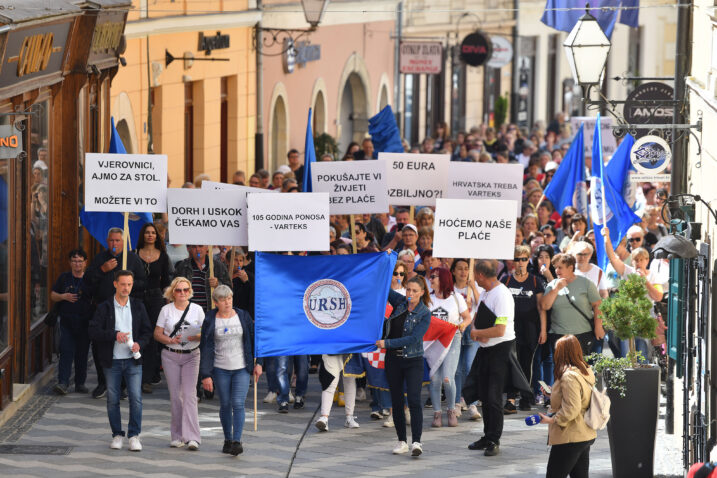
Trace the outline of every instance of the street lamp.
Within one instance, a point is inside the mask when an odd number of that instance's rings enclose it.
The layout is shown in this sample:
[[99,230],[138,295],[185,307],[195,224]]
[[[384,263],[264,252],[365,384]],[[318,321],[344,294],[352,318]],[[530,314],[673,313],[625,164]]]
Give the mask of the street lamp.
[[302,5],[307,23],[311,24],[311,29],[316,29],[322,18],[330,0],[301,0]]
[[596,18],[589,13],[589,4],[586,4],[586,13],[578,21],[563,44],[572,74],[576,83],[583,86],[585,97],[588,100],[590,87],[601,84],[611,45],[609,40],[601,28]]
[[[318,27],[329,4],[329,0],[301,0],[302,7],[306,21],[311,26],[307,29],[298,29],[268,28],[264,27],[259,24],[255,27],[256,33],[254,37],[254,48],[258,55],[269,56],[278,56],[283,55],[293,49],[298,40],[317,30]],[[278,44],[282,45],[281,51],[264,52],[264,48],[268,49]]]

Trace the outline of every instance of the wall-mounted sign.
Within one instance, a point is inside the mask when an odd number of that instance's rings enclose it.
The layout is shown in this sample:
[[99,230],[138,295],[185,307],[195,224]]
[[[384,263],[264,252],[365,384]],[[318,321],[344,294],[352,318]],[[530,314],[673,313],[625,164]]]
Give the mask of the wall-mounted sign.
[[[674,106],[668,103],[660,105],[660,103],[674,100],[674,91],[672,87],[666,84],[658,82],[649,82],[640,85],[631,92],[626,99],[624,107],[624,115],[625,119],[628,124],[643,124],[647,125],[656,124],[668,124],[672,123],[674,110]],[[637,129],[635,135],[636,139],[649,134],[649,127],[645,128]]]
[[23,150],[22,135],[21,131],[17,130],[13,125],[2,125],[0,128],[0,159],[12,159],[17,157]]
[[222,34],[219,30],[216,35],[210,36],[206,36],[201,32],[199,33],[198,50],[200,51],[204,51],[206,55],[210,54],[212,50],[222,49],[226,49],[230,47],[230,36],[226,34]]
[[670,180],[670,174],[661,174],[669,167],[671,160],[671,149],[665,140],[658,136],[647,135],[635,141],[631,151],[631,161],[638,173],[631,175],[630,180],[633,182],[665,182]]
[[400,46],[400,55],[399,59],[400,67],[400,72],[404,74],[440,74],[442,69],[443,57],[443,47],[441,43],[433,42],[403,42]]
[[88,64],[96,64],[105,60],[115,60],[122,52],[120,51],[123,40],[123,36],[126,20],[127,13],[120,11],[108,11],[98,13],[98,17],[94,28],[90,52],[88,59]]
[[511,42],[504,37],[497,36],[490,37],[492,44],[492,54],[489,60],[486,64],[487,67],[494,68],[501,68],[511,62],[513,57],[513,48]]
[[303,68],[308,62],[320,60],[321,56],[321,49],[320,45],[315,45],[308,42],[303,42],[293,43],[293,41],[289,39],[285,39],[283,45],[284,52],[282,56],[284,72],[288,74],[293,72],[297,64]]
[[485,34],[479,31],[477,31],[466,36],[463,40],[460,47],[460,59],[467,64],[475,67],[480,66],[487,62],[491,57],[492,53],[492,43],[490,38]]

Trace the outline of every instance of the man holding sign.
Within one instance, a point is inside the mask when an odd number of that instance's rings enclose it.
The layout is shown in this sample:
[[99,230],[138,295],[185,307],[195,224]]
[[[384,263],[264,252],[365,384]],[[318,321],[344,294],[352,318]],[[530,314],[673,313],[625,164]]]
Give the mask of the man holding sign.
[[231,287],[232,285],[227,269],[222,261],[216,261],[214,264],[214,277],[210,277],[209,268],[208,247],[205,245],[187,245],[187,249],[190,257],[181,261],[176,265],[175,272],[175,277],[184,277],[190,280],[192,285],[193,295],[190,301],[202,307],[205,313],[210,309],[211,297],[210,289],[217,287],[220,283]]

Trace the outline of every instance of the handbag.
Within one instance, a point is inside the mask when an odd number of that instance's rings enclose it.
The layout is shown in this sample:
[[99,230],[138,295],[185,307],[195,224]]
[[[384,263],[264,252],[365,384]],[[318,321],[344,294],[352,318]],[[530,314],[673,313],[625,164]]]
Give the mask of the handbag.
[[587,426],[596,431],[604,429],[610,418],[610,411],[611,401],[607,394],[606,389],[600,391],[594,386],[592,386],[591,393],[590,403],[588,408],[583,415],[584,420]]
[[47,313],[43,321],[46,326],[51,327],[56,327],[59,317],[59,301],[53,305],[53,306]]
[[171,338],[173,338],[177,333],[185,321],[186,316],[190,308],[191,304],[188,304],[183,313],[180,319],[175,325],[173,330],[169,336]]
[[594,316],[592,318],[588,316],[574,303],[570,297],[569,292],[566,286],[566,292],[565,296],[569,303],[587,320],[590,326],[592,332],[595,328],[594,320]]

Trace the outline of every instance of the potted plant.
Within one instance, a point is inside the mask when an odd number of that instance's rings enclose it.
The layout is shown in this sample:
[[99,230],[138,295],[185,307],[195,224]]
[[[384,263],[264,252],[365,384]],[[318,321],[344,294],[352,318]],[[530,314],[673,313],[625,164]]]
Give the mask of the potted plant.
[[631,477],[629,478],[653,477],[654,452],[659,408],[660,368],[644,363],[642,354],[635,351],[635,337],[651,339],[656,336],[657,321],[651,314],[652,304],[646,294],[645,278],[633,273],[626,280],[621,280],[616,294],[602,301],[600,308],[604,328],[615,331],[618,338],[629,341],[629,353],[627,357],[615,359],[599,354],[590,355],[590,360],[597,374],[602,377],[611,401],[611,416],[608,427],[613,473],[614,478]]

